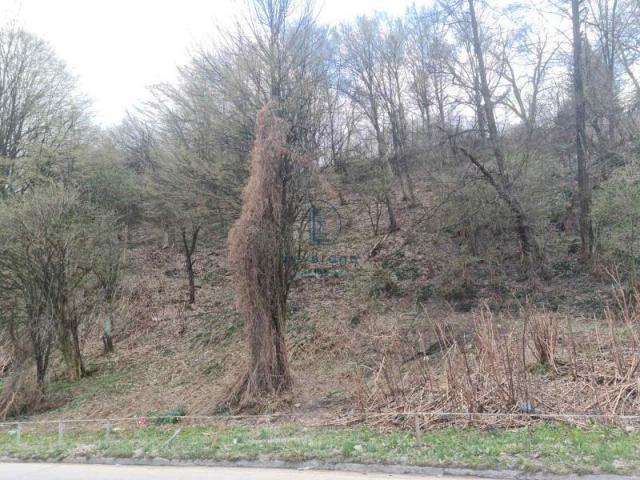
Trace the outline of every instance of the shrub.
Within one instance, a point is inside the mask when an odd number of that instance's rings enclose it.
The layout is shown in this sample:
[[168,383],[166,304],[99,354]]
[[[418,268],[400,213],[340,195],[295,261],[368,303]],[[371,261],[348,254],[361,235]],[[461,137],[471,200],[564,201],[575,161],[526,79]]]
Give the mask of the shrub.
[[82,179],[81,197],[102,209],[112,211],[129,224],[139,218],[141,214],[141,196],[142,190],[137,186],[135,174],[113,160],[100,160],[88,166],[85,178]]
[[558,326],[555,316],[548,312],[542,311],[531,310],[525,312],[526,328],[529,331],[525,332],[530,342],[532,350],[539,365],[555,367],[557,354],[559,333]]
[[182,406],[180,406],[168,411],[162,412],[155,416],[154,423],[155,425],[174,424],[179,422],[186,414],[186,408]]
[[432,299],[434,295],[434,289],[433,285],[428,284],[422,286],[417,289],[416,294],[416,303],[419,304],[425,303]]
[[382,261],[382,267],[393,272],[398,280],[416,280],[420,274],[419,266],[414,263],[406,261],[404,253],[400,251]]
[[401,292],[394,276],[391,272],[383,269],[376,269],[370,277],[370,282],[369,295],[373,297],[389,297],[398,296]]
[[25,373],[24,369],[28,368],[24,362],[20,362],[3,384],[0,390],[0,418],[15,417],[31,412],[36,411],[41,404],[43,399],[42,392],[33,376]]
[[95,268],[96,262],[106,250],[105,244],[114,238],[117,225],[112,215],[102,213],[81,200],[76,192],[54,185],[37,189],[13,198],[0,206],[0,305],[3,311],[0,317],[0,332],[6,336],[21,362],[34,362],[37,386],[42,394],[51,351],[55,344],[61,352],[70,378],[77,379],[85,373],[80,350],[79,330],[82,320],[87,317],[97,302]]
[[615,170],[609,179],[602,183],[600,188],[594,192],[593,203],[593,214],[596,251],[608,260],[636,265],[640,260],[640,162],[636,161],[627,166]]

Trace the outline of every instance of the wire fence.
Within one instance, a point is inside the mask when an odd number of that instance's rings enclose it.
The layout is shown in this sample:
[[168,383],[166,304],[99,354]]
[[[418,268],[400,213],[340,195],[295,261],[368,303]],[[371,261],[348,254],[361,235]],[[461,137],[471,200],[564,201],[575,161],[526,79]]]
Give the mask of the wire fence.
[[[640,414],[636,415],[589,414],[583,413],[555,413],[483,412],[476,413],[470,412],[369,412],[358,415],[350,414],[348,423],[343,421],[314,423],[309,426],[320,427],[325,426],[329,427],[344,426],[348,424],[366,423],[367,420],[385,418],[418,418],[426,422],[437,419],[443,420],[452,419],[465,419],[470,421],[498,419],[533,421],[589,422],[596,423],[626,425],[640,425]],[[278,421],[283,422],[288,420],[294,422],[304,417],[296,414],[282,414],[218,415],[205,416],[191,415],[174,415],[170,413],[153,415],[126,417],[81,418],[68,418],[36,420],[26,420],[22,419],[10,420],[0,422],[0,428],[13,427],[19,425],[26,426],[67,425],[71,424],[84,425],[115,423],[130,423],[139,426],[145,426],[153,422],[168,423],[187,422],[191,425],[203,425],[236,422],[246,422],[250,424]]]
[[[409,469],[427,465],[451,465],[492,468],[576,471],[640,472],[640,415],[557,414],[436,412],[389,412],[353,414],[311,422],[304,414],[220,415],[207,416],[162,414],[146,416],[98,418],[22,419],[0,422],[0,456],[33,460],[107,461],[170,464],[175,461],[211,465],[236,461],[268,465],[268,461],[287,462],[298,468],[324,468],[323,465],[376,464],[394,465]],[[584,429],[562,426],[547,428],[547,423],[590,426]]]
[[[57,447],[61,449],[67,435],[73,433],[92,433],[93,437],[102,436],[103,444],[108,444],[115,432],[129,431],[150,426],[157,426],[173,434],[167,442],[171,443],[185,427],[205,427],[238,426],[266,428],[298,423],[300,415],[272,414],[248,415],[218,415],[208,416],[159,414],[147,416],[98,418],[26,420],[19,419],[0,422],[0,433],[8,433],[14,435],[16,446],[21,446],[25,433],[49,435],[49,441],[54,440]],[[530,425],[539,422],[558,422],[576,425],[601,425],[623,427],[629,430],[640,430],[640,415],[612,415],[569,413],[562,414],[522,413],[499,413],[435,412],[372,412],[357,416],[352,414],[346,422],[344,418],[331,421],[304,423],[307,428],[330,429],[348,428],[359,425],[386,426],[393,425],[404,430],[414,430],[417,439],[434,425],[444,426],[451,425],[452,420],[457,425],[485,427],[495,425],[516,427]]]

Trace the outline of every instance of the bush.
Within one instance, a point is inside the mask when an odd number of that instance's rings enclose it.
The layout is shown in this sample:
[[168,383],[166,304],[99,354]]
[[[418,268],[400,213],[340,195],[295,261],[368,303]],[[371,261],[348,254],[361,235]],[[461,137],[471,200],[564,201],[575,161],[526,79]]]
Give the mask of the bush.
[[636,161],[614,171],[609,179],[602,183],[600,188],[594,192],[593,201],[593,215],[596,251],[607,260],[618,262],[636,264],[640,261],[640,162]]
[[432,299],[435,293],[433,285],[428,284],[422,286],[417,289],[416,294],[416,304],[422,304],[427,302]]
[[457,257],[452,260],[447,267],[446,271],[442,273],[438,287],[436,292],[445,300],[451,303],[459,311],[468,311],[473,308],[475,299],[477,294],[477,290],[472,280],[470,259],[466,257]]
[[174,424],[179,422],[186,414],[186,410],[184,406],[179,406],[174,409],[158,414],[154,420],[154,425]]
[[31,413],[35,411],[41,406],[43,398],[41,390],[34,379],[33,375],[25,374],[24,369],[28,368],[24,363],[20,363],[5,381],[0,390],[0,418],[5,419],[9,417],[16,417],[27,413]]
[[373,297],[391,297],[400,295],[400,289],[395,280],[396,280],[392,273],[383,269],[378,269],[373,272],[370,279],[369,295]]
[[386,269],[391,270],[398,280],[402,281],[405,280],[416,280],[420,274],[420,268],[414,263],[410,263],[406,261],[404,253],[398,251],[391,256],[385,259],[382,263],[382,267]]
[[8,339],[20,362],[34,362],[38,389],[43,392],[46,372],[52,347],[57,346],[62,354],[70,379],[79,379],[85,372],[81,356],[79,334],[80,324],[91,312],[98,301],[95,272],[98,260],[103,258],[106,248],[105,242],[112,242],[118,227],[112,215],[103,213],[82,201],[77,193],[59,186],[53,185],[30,191],[0,205],[0,309],[0,332]]
[[129,225],[141,216],[141,198],[142,190],[137,186],[135,174],[113,160],[99,160],[88,166],[86,176],[82,180],[82,198],[103,209],[114,212]]

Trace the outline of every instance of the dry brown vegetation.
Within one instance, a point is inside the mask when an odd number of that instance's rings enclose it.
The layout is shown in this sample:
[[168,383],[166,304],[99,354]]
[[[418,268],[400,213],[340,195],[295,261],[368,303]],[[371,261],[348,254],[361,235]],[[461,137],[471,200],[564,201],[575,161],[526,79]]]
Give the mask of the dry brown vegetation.
[[286,301],[290,282],[286,265],[282,260],[290,243],[286,237],[291,235],[288,214],[287,184],[284,179],[288,177],[286,172],[287,158],[290,154],[286,147],[286,125],[277,115],[275,105],[267,105],[257,115],[256,140],[252,154],[250,178],[243,194],[243,207],[240,217],[229,232],[229,266],[233,274],[237,308],[243,319],[250,352],[250,359],[246,375],[242,377],[230,398],[230,403],[245,406],[255,402],[261,396],[280,393],[290,388],[291,384],[284,330],[286,322]]
[[[310,1],[254,0],[248,18],[181,66],[176,83],[153,86],[151,99],[111,132],[93,132],[89,121],[60,145],[49,145],[49,132],[76,119],[42,115],[63,101],[26,87],[39,84],[14,65],[20,49],[0,59],[21,88],[0,93],[0,119],[21,128],[0,139],[0,341],[5,342],[0,416],[41,412],[51,416],[86,417],[137,415],[184,407],[189,414],[213,415],[241,411],[289,414],[311,422],[406,422],[410,414],[426,415],[432,425],[469,415],[534,419],[563,414],[638,414],[639,325],[637,282],[640,197],[638,166],[638,31],[640,12],[636,0],[573,1],[573,19],[550,1],[560,26],[574,24],[573,43],[557,35],[536,8],[496,9],[485,2],[461,0],[411,8],[397,18],[377,13],[329,28],[318,23]],[[300,250],[305,213],[321,201],[339,209],[341,230],[334,244],[312,240],[304,249],[319,261],[286,259]],[[10,29],[0,31],[0,45],[36,45],[33,72],[59,71],[61,87],[68,83],[66,71],[36,37]],[[57,217],[46,213],[52,202],[49,184],[84,207]],[[23,101],[21,117],[2,107],[30,97],[48,100],[36,109]],[[524,11],[538,19],[526,32],[518,26]],[[12,232],[40,216],[43,222],[17,236]],[[114,221],[108,235],[101,234],[102,214]],[[63,95],[75,113],[75,86]],[[33,125],[34,135],[23,143],[22,125]],[[36,373],[37,396],[23,375]],[[85,207],[96,214],[95,222],[77,215]],[[610,18],[601,5],[620,4]],[[99,232],[91,242],[75,242],[92,231]],[[42,236],[35,260],[25,262]],[[36,372],[21,367],[27,356]]]
[[[637,415],[640,410],[637,370],[639,357],[636,341],[639,319],[636,312],[608,310],[609,330],[596,323],[576,334],[569,316],[531,309],[519,317],[493,313],[485,306],[472,314],[465,333],[451,340],[446,334],[447,322],[433,321],[438,348],[431,348],[432,353],[406,351],[406,335],[396,329],[379,338],[379,359],[357,397],[365,416],[374,412],[388,414],[384,420],[394,419],[392,413],[420,412],[433,423],[455,420],[469,422],[468,418],[449,418],[443,413],[506,413],[557,416],[562,421],[564,415]],[[487,418],[493,426],[512,422],[514,418],[497,416]]]
[[[347,266],[345,276],[302,277],[293,283],[286,334],[293,382],[291,392],[278,397],[268,396],[249,412],[276,413],[310,423],[348,423],[359,421],[390,424],[414,422],[406,413],[421,412],[424,425],[436,426],[470,420],[437,415],[444,412],[479,413],[556,414],[637,414],[640,410],[638,402],[638,296],[604,277],[600,287],[561,277],[532,289],[529,281],[508,281],[513,300],[498,302],[497,298],[510,296],[497,292],[493,283],[478,280],[494,269],[488,256],[486,265],[465,262],[463,270],[450,271],[460,256],[455,250],[434,257],[431,244],[405,229],[387,238],[374,258],[366,257],[381,238],[371,236],[369,221],[359,205],[346,196],[346,205],[340,209],[346,229],[336,244],[324,248],[329,252],[357,254],[359,266]],[[196,276],[199,280],[198,303],[189,307],[179,247],[158,248],[161,232],[144,225],[133,231],[125,278],[114,315],[114,354],[104,357],[97,325],[82,332],[91,375],[76,385],[54,378],[46,417],[97,417],[146,415],[184,405],[189,415],[214,415],[227,412],[221,406],[249,363],[243,344],[242,320],[234,306],[234,282],[227,268],[223,239],[216,238],[197,253]],[[372,295],[373,285],[382,270],[393,287]],[[570,299],[584,299],[585,303],[564,301],[555,310],[547,306],[560,290]],[[402,209],[398,219],[401,225],[411,225],[417,212]],[[495,425],[513,423],[514,419],[477,418],[473,421]],[[470,299],[459,298],[456,279],[464,283]],[[432,296],[417,301],[426,284]],[[600,307],[593,309],[593,295],[601,299]]]

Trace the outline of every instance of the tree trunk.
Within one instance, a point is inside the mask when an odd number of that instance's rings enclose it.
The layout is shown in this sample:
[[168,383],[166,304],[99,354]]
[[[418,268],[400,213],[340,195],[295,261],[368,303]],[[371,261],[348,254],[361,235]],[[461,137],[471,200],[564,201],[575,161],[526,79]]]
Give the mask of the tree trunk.
[[474,100],[476,116],[476,121],[480,137],[484,140],[486,139],[485,112],[483,108],[482,101],[481,88],[477,72],[474,76]]
[[573,51],[573,75],[576,127],[576,148],[579,213],[579,227],[581,242],[581,254],[584,259],[589,259],[592,252],[592,231],[590,213],[591,198],[586,160],[586,107],[583,76],[582,45],[580,10],[581,0],[572,0]]
[[384,202],[386,206],[389,219],[389,232],[394,232],[399,230],[396,219],[394,210],[389,196],[386,192],[384,195]]
[[36,373],[37,387],[40,394],[43,395],[45,390],[45,384],[46,374],[48,363],[48,353],[44,352],[46,353],[36,355]]
[[283,255],[291,254],[294,242],[293,231],[299,197],[291,191],[292,160],[287,149],[287,127],[284,121],[277,116],[275,108],[271,104],[264,107],[258,114],[256,125],[256,137],[251,157],[251,172],[244,193],[241,214],[229,233],[229,264],[234,276],[238,308],[244,318],[246,335],[249,351],[248,371],[229,396],[229,403],[241,408],[252,406],[264,400],[265,396],[279,393],[290,388],[292,382],[289,372],[285,339],[286,310],[288,292],[293,278],[291,264],[282,261]]
[[463,152],[481,171],[484,176],[494,187],[513,213],[517,231],[522,247],[523,256],[529,264],[529,258],[533,253],[536,261],[540,258],[541,252],[532,234],[530,225],[527,215],[513,191],[506,171],[505,158],[499,136],[493,108],[493,102],[487,78],[478,25],[474,4],[474,0],[468,0],[473,38],[474,53],[478,64],[478,84],[484,105],[485,119],[491,145],[498,169],[495,177],[478,162],[467,152]]
[[[376,135],[378,154],[377,160],[382,168],[392,169],[392,166],[387,158],[387,146],[376,116],[376,120],[372,122]],[[398,227],[392,202],[389,193],[385,191],[384,196],[384,201],[387,209],[389,221],[389,231],[393,232],[398,230]]]
[[85,376],[86,372],[83,362],[80,347],[79,337],[77,328],[67,327],[63,330],[63,333],[60,346],[66,367],[69,380],[76,381]]
[[532,234],[528,218],[524,212],[523,208],[516,197],[504,189],[503,185],[497,181],[493,174],[486,169],[483,164],[476,159],[472,154],[462,147],[456,148],[475,165],[490,185],[495,189],[499,196],[511,210],[516,225],[516,229],[522,248],[522,255],[529,265],[532,254],[537,261],[541,255],[540,249]]
[[189,286],[189,293],[188,304],[192,306],[195,302],[195,280],[194,275],[193,266],[190,255],[188,255],[187,260],[187,270]]
[[239,406],[249,406],[258,399],[262,398],[266,395],[278,394],[289,389],[293,383],[290,375],[284,330],[285,320],[281,314],[273,312],[269,318],[257,318],[248,325],[248,334],[250,353],[250,367],[239,388],[241,395],[237,402]]
[[195,276],[193,267],[194,263],[193,254],[195,250],[198,236],[201,226],[195,226],[193,230],[190,243],[188,242],[185,229],[183,227],[182,232],[183,247],[185,255],[185,265],[188,277],[189,287],[189,293],[188,304],[191,305],[195,303]]
[[409,194],[409,202],[410,200],[409,206],[414,208],[417,204],[417,202],[415,194],[415,190],[413,180],[409,171],[408,163],[405,156],[403,159],[403,167]]
[[112,353],[114,350],[112,336],[113,312],[113,307],[112,300],[108,300],[108,312],[107,316],[104,321],[103,330],[103,334],[102,338],[103,342],[104,350],[103,349],[105,355]]

